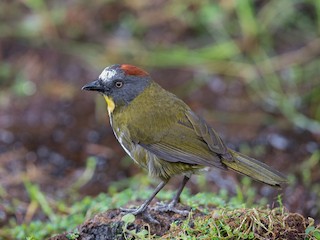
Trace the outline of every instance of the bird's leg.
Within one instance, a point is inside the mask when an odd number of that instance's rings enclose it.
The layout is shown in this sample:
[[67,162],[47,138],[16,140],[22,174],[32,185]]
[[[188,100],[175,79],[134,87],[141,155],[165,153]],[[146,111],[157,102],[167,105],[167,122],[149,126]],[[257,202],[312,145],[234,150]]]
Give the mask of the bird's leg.
[[171,202],[168,204],[171,205],[173,207],[179,202],[180,196],[186,184],[189,180],[190,178],[186,176],[184,176],[184,177],[176,194],[173,198]]
[[119,209],[123,212],[127,213],[131,213],[134,215],[142,214],[142,215],[150,221],[155,223],[159,223],[158,221],[151,217],[151,216],[147,211],[148,206],[153,199],[157,194],[167,183],[167,181],[162,181],[156,188],[152,194],[140,207],[131,209],[121,208]]
[[180,196],[186,184],[189,180],[190,178],[186,176],[185,175],[178,190],[176,194],[173,198],[171,202],[168,204],[156,204],[159,205],[155,207],[154,210],[162,212],[169,212],[169,211],[177,213],[183,215],[188,215],[189,213],[189,211],[176,209],[175,206],[179,201]]

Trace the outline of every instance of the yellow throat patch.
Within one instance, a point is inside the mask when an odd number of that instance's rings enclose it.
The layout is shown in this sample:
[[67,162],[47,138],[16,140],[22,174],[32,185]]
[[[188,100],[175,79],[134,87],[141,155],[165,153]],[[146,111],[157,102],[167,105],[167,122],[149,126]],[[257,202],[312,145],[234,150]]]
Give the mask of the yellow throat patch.
[[103,96],[105,99],[107,103],[107,107],[109,115],[112,113],[115,107],[115,105],[114,101],[110,97],[103,95]]

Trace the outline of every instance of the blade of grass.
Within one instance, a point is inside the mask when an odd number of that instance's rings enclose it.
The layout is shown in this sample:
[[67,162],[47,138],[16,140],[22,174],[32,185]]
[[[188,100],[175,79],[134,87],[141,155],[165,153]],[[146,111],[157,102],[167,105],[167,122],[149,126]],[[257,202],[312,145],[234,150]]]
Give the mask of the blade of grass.
[[32,183],[27,179],[25,177],[24,182],[24,184],[29,196],[31,200],[31,202],[35,202],[38,203],[45,214],[51,221],[54,221],[56,219],[56,215],[55,214],[47,200],[45,196],[41,191],[38,185]]

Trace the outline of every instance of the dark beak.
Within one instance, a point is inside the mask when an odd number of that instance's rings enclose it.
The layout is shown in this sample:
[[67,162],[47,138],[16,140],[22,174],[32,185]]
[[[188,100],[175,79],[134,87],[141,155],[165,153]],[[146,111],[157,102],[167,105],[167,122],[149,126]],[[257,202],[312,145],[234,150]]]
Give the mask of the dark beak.
[[104,91],[104,87],[100,84],[99,80],[96,80],[87,84],[82,87],[82,90],[93,91],[103,92]]

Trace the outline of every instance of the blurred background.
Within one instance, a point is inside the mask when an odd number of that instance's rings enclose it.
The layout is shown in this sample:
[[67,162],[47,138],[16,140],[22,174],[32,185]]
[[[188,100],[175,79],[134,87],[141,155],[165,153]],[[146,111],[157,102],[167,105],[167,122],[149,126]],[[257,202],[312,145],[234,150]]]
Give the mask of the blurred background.
[[[1,0],[0,5],[0,228],[47,219],[57,201],[75,202],[87,195],[95,196],[101,192],[112,194],[134,184],[145,187],[157,183],[147,179],[147,175],[135,166],[118,144],[109,125],[106,107],[103,98],[97,94],[81,91],[82,86],[96,78],[105,66],[117,63],[127,63],[138,66],[149,72],[160,85],[179,96],[220,133],[228,146],[263,161],[286,174],[290,183],[281,192],[232,173],[225,173],[214,169],[203,176],[193,178],[188,187],[193,194],[202,191],[218,192],[222,189],[230,195],[252,192],[252,197],[246,200],[254,202],[263,199],[272,206],[276,200],[278,194],[282,194],[282,202],[287,209],[320,220],[320,149],[320,1],[314,0],[227,0],[215,1],[179,0],[175,1],[161,0],[150,1],[144,0],[129,1],[103,0],[47,0]],[[176,177],[166,189],[175,189],[181,179]]]

